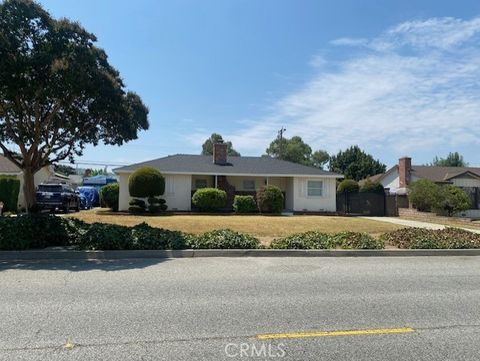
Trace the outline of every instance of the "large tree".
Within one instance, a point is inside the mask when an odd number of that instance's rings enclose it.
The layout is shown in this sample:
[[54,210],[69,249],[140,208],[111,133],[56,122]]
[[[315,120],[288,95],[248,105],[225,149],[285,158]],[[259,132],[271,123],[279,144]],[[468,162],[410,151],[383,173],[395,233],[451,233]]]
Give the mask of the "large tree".
[[[0,5],[0,147],[6,157],[23,170],[24,178],[24,190],[27,207],[31,208],[35,202],[34,174],[43,167],[81,155],[86,144],[96,145],[100,142],[110,145],[119,145],[136,138],[139,130],[148,129],[148,110],[137,94],[126,91],[118,71],[109,64],[106,53],[95,45],[96,37],[74,22],[65,19],[55,20],[37,3],[27,0],[7,0]],[[20,157],[15,156],[15,151],[19,151]]]
[[[214,133],[207,139],[206,139],[202,146],[202,150],[201,154],[204,155],[213,155],[213,144],[216,143],[220,142],[224,142],[223,138],[220,134]],[[234,149],[231,141],[226,141],[227,147],[227,151],[229,156],[241,156],[239,152]]]
[[374,159],[372,155],[366,153],[357,146],[352,146],[344,151],[340,151],[337,155],[332,156],[330,159],[330,171],[336,172],[344,175],[348,179],[353,179],[357,181],[361,180],[373,175],[386,172],[386,165],[377,160]]
[[452,153],[451,151],[446,158],[440,158],[437,156],[434,158],[431,164],[433,166],[437,166],[456,167],[465,167],[469,164],[465,162],[463,156],[457,152]]
[[318,150],[312,153],[312,148],[306,143],[303,140],[300,136],[294,136],[291,138],[277,138],[271,142],[269,146],[266,150],[266,155],[272,157],[300,164],[322,168],[329,161],[329,156],[327,152],[323,150]]

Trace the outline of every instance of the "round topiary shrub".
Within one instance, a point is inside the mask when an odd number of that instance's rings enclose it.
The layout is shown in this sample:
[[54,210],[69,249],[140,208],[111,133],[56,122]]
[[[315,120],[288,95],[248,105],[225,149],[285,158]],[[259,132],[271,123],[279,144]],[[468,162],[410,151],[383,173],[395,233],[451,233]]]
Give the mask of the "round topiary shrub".
[[143,167],[138,169],[130,175],[129,180],[129,190],[130,196],[135,197],[143,198],[160,196],[164,194],[165,188],[165,180],[159,171],[154,168],[150,167]]
[[338,193],[342,193],[349,192],[347,193],[353,192],[357,192],[359,191],[359,187],[358,183],[354,180],[349,179],[345,179],[338,185],[337,190]]
[[196,191],[192,197],[192,203],[198,210],[203,211],[212,212],[217,211],[225,207],[226,203],[227,196],[225,191],[219,189],[213,188],[201,188]]
[[118,211],[119,201],[119,184],[117,183],[113,183],[103,186],[100,190],[100,203],[106,207],[111,208],[114,212]]
[[261,212],[268,213],[273,213],[277,214],[282,212],[284,207],[284,196],[280,188],[270,185],[260,189],[257,193],[257,201],[258,207]]
[[236,195],[234,199],[233,206],[235,212],[238,213],[253,213],[258,212],[258,210],[256,202],[254,197],[250,195],[245,196],[237,195]]

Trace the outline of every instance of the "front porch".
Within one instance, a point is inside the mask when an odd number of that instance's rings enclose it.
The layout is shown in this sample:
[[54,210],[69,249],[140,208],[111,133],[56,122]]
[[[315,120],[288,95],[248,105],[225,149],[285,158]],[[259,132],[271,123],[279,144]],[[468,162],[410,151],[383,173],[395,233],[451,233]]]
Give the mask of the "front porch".
[[[233,202],[236,195],[250,195],[255,198],[258,190],[267,185],[273,185],[280,188],[284,196],[284,209],[287,211],[293,211],[293,177],[266,177],[244,176],[209,175],[208,175],[192,175],[191,186],[191,195],[193,195],[197,189],[204,188],[217,188],[225,191],[227,195],[227,203],[224,211],[232,211]],[[192,203],[192,209],[194,208]]]

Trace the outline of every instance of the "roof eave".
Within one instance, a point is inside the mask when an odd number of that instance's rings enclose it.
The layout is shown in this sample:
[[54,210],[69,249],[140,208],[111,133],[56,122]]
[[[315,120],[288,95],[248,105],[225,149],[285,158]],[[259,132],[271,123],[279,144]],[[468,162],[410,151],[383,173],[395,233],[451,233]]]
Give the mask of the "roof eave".
[[[209,175],[216,176],[214,175],[235,176],[241,176],[250,177],[254,176],[261,177],[299,177],[306,178],[310,177],[319,178],[333,178],[337,179],[340,178],[344,178],[344,176],[340,174],[271,174],[249,173],[233,173],[211,172],[191,172],[169,171],[162,171],[161,174],[168,174],[191,175]],[[116,169],[112,171],[116,174],[131,174],[136,170],[126,170]]]

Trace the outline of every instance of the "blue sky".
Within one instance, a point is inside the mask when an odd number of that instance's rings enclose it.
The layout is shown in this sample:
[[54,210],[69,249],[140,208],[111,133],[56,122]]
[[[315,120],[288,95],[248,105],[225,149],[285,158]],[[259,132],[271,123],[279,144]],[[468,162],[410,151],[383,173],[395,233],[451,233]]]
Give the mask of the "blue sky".
[[204,139],[213,132],[222,133],[244,155],[261,155],[282,125],[287,128],[286,136],[300,135],[315,149],[327,149],[331,154],[352,144],[359,145],[390,166],[402,155],[411,155],[416,164],[428,162],[436,155],[444,156],[450,151],[460,151],[471,165],[480,165],[480,1],[411,1],[337,0],[333,1],[281,0],[155,1],[41,0],[42,5],[56,17],[66,17],[79,22],[98,37],[98,45],[106,50],[111,62],[121,73],[128,88],[138,93],[150,109],[150,129],[140,134],[139,139],[120,147],[88,147],[82,159],[125,163],[141,161],[175,153],[199,153]]

